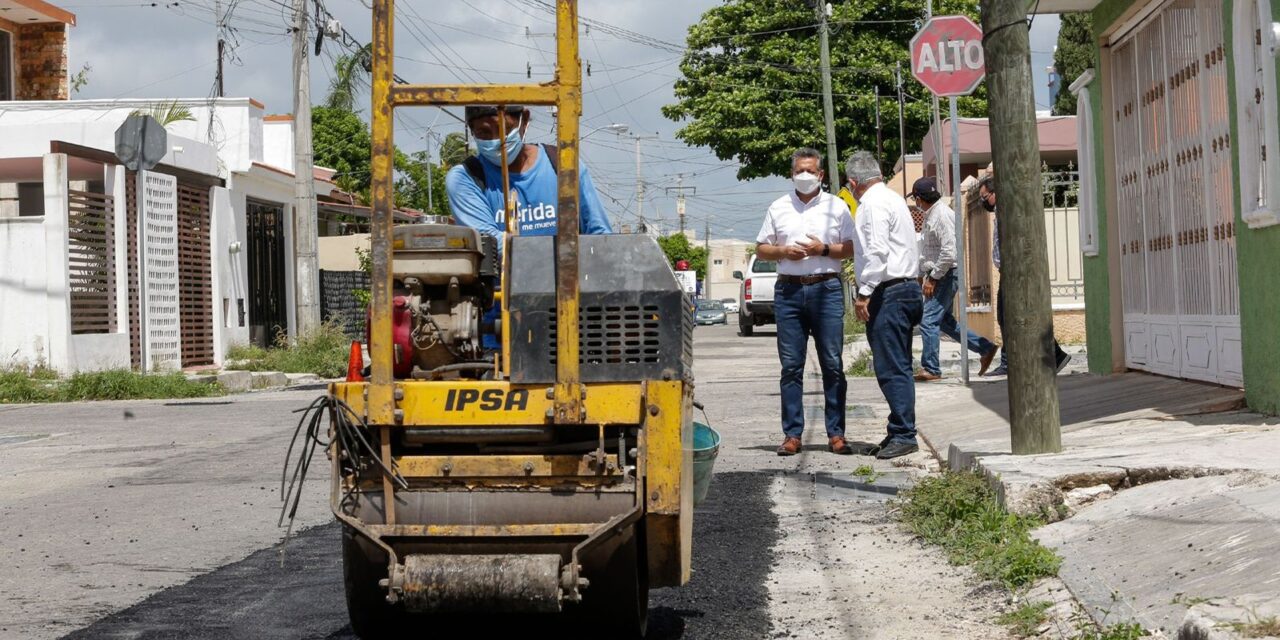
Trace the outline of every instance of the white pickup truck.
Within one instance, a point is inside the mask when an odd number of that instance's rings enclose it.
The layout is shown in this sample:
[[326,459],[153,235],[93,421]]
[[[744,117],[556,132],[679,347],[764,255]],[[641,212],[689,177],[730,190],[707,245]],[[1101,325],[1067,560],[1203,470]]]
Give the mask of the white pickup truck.
[[751,258],[746,272],[734,271],[734,277],[742,281],[740,288],[740,296],[741,303],[738,315],[739,336],[752,336],[756,326],[775,323],[774,310],[774,287],[777,275],[777,261],[764,260],[753,254]]

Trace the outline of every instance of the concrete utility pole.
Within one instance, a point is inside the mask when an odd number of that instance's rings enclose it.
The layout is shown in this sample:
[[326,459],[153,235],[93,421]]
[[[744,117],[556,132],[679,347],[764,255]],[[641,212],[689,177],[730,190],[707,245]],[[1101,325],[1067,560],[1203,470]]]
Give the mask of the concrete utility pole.
[[294,215],[296,337],[311,331],[320,324],[320,311],[318,301],[317,221],[313,182],[312,118],[311,120],[308,38],[306,0],[293,0],[294,22],[293,33],[295,196],[293,211]]
[[677,196],[677,204],[676,208],[679,221],[679,226],[681,235],[685,232],[685,215],[686,211],[685,192],[696,193],[696,187],[691,186],[687,187],[682,186],[683,180],[683,174],[678,174],[676,187],[666,187],[666,193],[676,192]]
[[827,175],[832,195],[838,193],[840,180],[839,176],[836,140],[835,136],[834,115],[829,47],[829,30],[827,20],[829,15],[830,5],[823,0],[819,0],[815,3],[819,27],[820,41],[820,61],[823,89],[823,101],[825,128],[827,147]]
[[997,182],[997,209],[1002,257],[1002,284],[1007,331],[1004,336],[1009,355],[1009,394],[1012,452],[1019,455],[1061,451],[1060,415],[1053,346],[1053,324],[1048,271],[1047,246],[1040,178],[1040,166],[1026,7],[1022,0],[981,0],[981,10],[994,168]]
[[225,46],[224,33],[224,22],[221,5],[221,0],[215,0],[215,22],[217,34],[217,63],[215,83],[215,89],[216,97],[220,98],[224,96],[224,81],[223,66]]
[[712,265],[709,242],[710,238],[710,229],[709,220],[704,221],[704,273],[703,298],[711,298],[710,281],[710,273]]
[[637,216],[643,219],[643,208],[645,191],[645,187],[642,176],[641,153],[641,140],[646,139],[657,139],[659,135],[638,135],[632,134],[635,144],[636,182]]

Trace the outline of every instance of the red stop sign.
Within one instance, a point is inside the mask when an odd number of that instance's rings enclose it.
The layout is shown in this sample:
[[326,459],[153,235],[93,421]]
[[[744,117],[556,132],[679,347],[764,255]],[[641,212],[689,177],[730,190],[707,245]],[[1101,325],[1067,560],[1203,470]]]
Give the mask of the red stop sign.
[[913,38],[910,44],[912,71],[915,78],[939,97],[968,95],[974,90],[985,75],[984,58],[981,29],[968,17],[959,15],[932,17]]

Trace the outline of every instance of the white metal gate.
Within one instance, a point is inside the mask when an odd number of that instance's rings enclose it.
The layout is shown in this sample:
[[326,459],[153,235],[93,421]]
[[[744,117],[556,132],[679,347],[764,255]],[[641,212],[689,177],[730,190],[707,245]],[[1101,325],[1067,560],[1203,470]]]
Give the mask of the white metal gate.
[[1126,362],[1131,367],[1168,375],[1235,385],[1242,385],[1238,285],[1234,219],[1231,136],[1229,131],[1228,78],[1222,20],[1222,0],[1180,0],[1168,3],[1113,49],[1111,74],[1115,129],[1117,202],[1121,249],[1121,276]]

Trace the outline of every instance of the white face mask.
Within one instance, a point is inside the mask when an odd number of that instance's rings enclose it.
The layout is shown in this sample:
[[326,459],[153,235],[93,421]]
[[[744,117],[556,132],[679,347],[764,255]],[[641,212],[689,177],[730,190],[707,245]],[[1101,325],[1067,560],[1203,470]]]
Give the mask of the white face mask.
[[817,175],[806,171],[795,175],[792,178],[794,187],[797,192],[803,195],[808,195],[814,192],[820,187],[821,181]]

